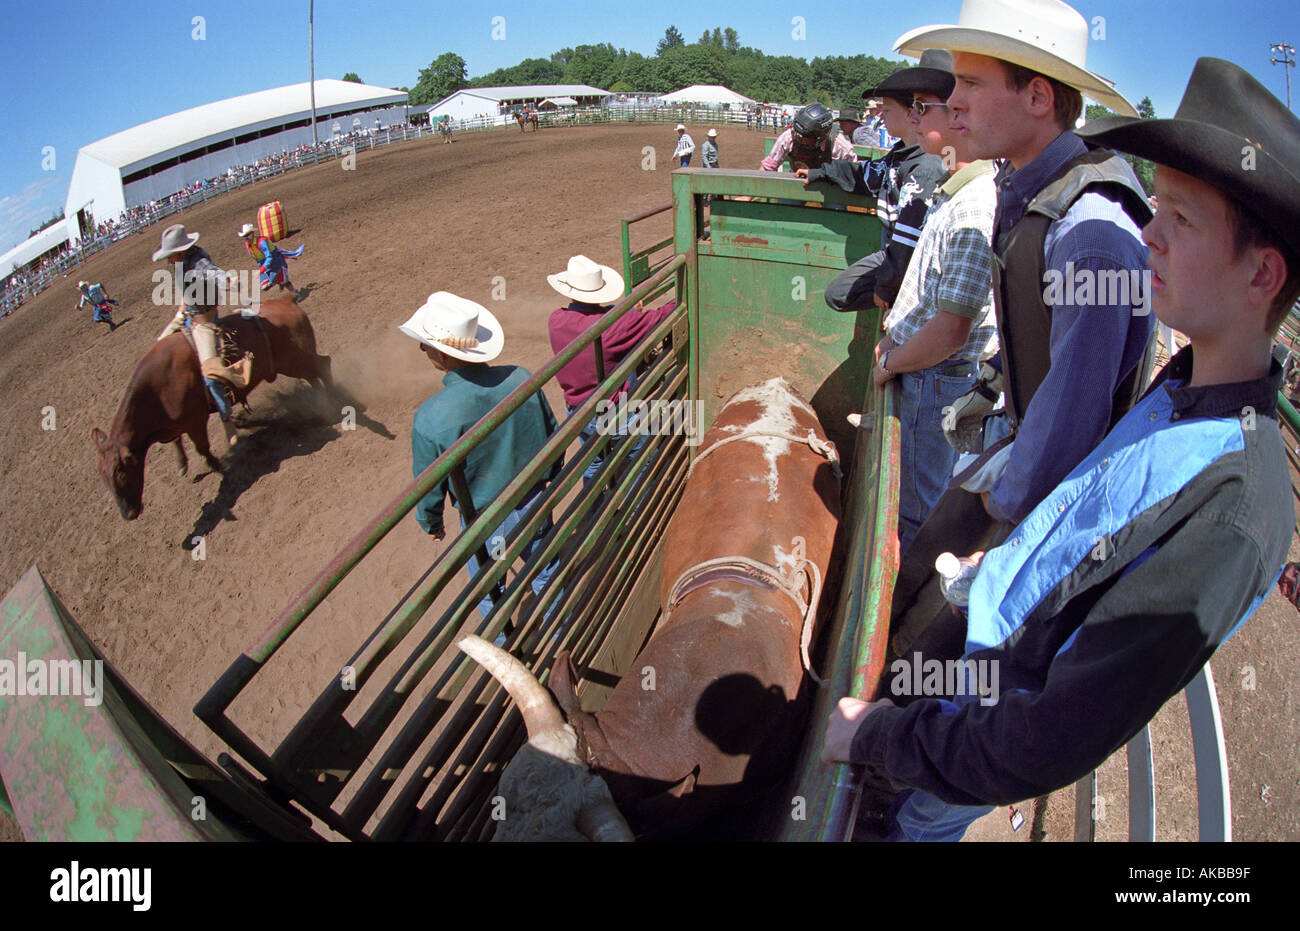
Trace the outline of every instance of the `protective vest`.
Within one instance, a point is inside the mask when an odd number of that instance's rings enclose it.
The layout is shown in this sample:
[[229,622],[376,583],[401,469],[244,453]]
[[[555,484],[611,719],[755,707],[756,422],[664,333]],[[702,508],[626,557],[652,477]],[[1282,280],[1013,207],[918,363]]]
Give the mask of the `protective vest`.
[[266,257],[265,255],[258,245],[251,243],[245,240],[245,246],[247,250],[259,264],[264,261]]
[[[1060,219],[1085,191],[1096,190],[1116,200],[1140,229],[1150,221],[1152,214],[1144,192],[1126,160],[1110,151],[1090,150],[1067,164],[1033,199],[1020,221],[1000,236],[994,246],[993,293],[1002,356],[1007,410],[1014,428],[1018,426],[1032,398],[1050,368],[1051,309],[1044,299],[1046,276],[1045,241],[1050,223]],[[1142,362],[1122,378],[1113,395],[1111,426],[1136,402],[1149,379],[1154,360],[1152,339]]]

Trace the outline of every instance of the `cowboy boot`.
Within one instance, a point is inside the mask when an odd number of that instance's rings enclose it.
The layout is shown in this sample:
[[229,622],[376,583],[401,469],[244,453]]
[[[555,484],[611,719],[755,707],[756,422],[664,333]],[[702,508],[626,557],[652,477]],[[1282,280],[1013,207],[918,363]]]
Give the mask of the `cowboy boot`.
[[238,442],[238,437],[235,426],[231,420],[224,419],[220,421],[224,432],[228,450],[234,448]]
[[247,389],[252,384],[252,369],[254,357],[252,352],[248,352],[239,361],[228,367],[228,370],[232,375],[237,377],[236,386]]

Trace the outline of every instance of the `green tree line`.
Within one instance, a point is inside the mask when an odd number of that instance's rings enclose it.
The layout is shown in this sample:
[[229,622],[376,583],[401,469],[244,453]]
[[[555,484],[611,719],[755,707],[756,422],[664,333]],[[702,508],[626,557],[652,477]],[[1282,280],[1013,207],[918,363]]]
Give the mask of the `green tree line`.
[[443,53],[422,70],[415,85],[409,91],[411,105],[430,105],[462,88],[532,84],[586,84],[619,93],[633,92],[666,93],[694,84],[719,84],[758,101],[804,103],[817,99],[828,106],[861,105],[861,94],[906,62],[866,56],[821,56],[808,61],[794,56],[770,56],[755,48],[741,46],[738,32],[730,27],[706,30],[698,42],[688,44],[677,29],[670,25],[652,57],[604,43],[560,49],[548,58],[534,58],[470,79],[463,58],[452,52]]
[[[1128,154],[1122,156],[1129,162],[1147,194],[1152,193],[1155,167],[1153,162]],[[1088,104],[1085,109],[1085,118],[1088,123],[1105,117],[1119,116],[1116,112],[1098,104]],[[1144,119],[1155,119],[1156,113],[1149,96],[1144,98],[1135,106],[1139,116]]]

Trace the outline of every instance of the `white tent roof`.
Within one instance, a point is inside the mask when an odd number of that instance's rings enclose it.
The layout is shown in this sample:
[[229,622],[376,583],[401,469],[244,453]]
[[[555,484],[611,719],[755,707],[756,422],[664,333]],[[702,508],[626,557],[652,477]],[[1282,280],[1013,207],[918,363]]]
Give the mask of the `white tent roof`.
[[556,97],[563,96],[575,97],[596,96],[609,96],[612,92],[583,84],[556,84],[554,85],[533,85],[490,87],[471,87],[462,89],[465,93],[499,101],[505,100]]
[[561,96],[559,97],[549,97],[542,101],[541,104],[552,103],[560,107],[569,106],[574,106],[578,103],[573,97]]
[[[190,149],[210,139],[222,140],[241,129],[263,123],[289,122],[310,117],[311,107],[309,81],[257,92],[206,104],[143,123],[85,146],[80,150],[106,164],[126,169],[153,156],[180,148]],[[333,79],[319,79],[315,83],[318,122],[328,119],[331,111],[369,105],[376,107],[406,103],[407,93],[395,90]]]
[[664,103],[751,104],[756,102],[721,85],[693,85],[663,96],[658,99]]
[[0,257],[0,276],[7,276],[16,268],[24,265],[53,248],[68,241],[69,237],[68,233],[67,218],[60,220],[11,249]]

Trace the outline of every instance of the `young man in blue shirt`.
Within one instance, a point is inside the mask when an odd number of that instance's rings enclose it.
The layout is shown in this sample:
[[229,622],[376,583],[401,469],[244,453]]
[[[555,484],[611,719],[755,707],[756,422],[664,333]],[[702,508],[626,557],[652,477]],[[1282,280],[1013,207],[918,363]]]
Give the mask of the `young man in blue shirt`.
[[[903,657],[917,648],[943,659],[960,656],[963,631],[937,599],[936,557],[946,551],[963,553],[997,544],[1075,467],[1137,398],[1150,376],[1151,317],[1143,286],[1147,250],[1139,233],[1151,215],[1147,197],[1126,161],[1113,153],[1089,149],[1073,130],[1086,95],[1121,113],[1137,116],[1134,109],[1112,86],[1083,67],[1090,28],[1082,16],[1060,0],[964,0],[959,26],[928,26],[906,33],[895,45],[907,54],[938,46],[952,51],[955,87],[948,101],[953,127],[968,141],[971,158],[1004,158],[993,237],[995,255],[993,288],[1004,410],[985,425],[980,458],[953,481],[902,557],[891,622],[891,649]],[[1051,280],[1123,281],[1125,288],[1050,288]]]
[[[1199,59],[1175,119],[1103,118],[1080,132],[1092,140],[1157,162],[1158,213],[1142,232],[1151,254],[1153,313],[1190,339],[1131,409],[1087,456],[1013,529],[1007,542],[983,555],[971,591],[965,657],[967,676],[950,695],[905,704],[842,698],[827,725],[823,759],[864,764],[878,779],[903,790],[885,818],[890,839],[958,840],[971,822],[995,805],[1036,797],[1079,780],[1122,746],[1195,676],[1222,642],[1247,620],[1278,579],[1289,548],[1294,523],[1289,466],[1274,411],[1283,371],[1271,352],[1274,335],[1300,293],[1300,120],[1244,70],[1224,60]],[[980,673],[992,663],[994,692],[976,695],[968,673]],[[907,693],[910,677],[895,679],[895,698]]]

